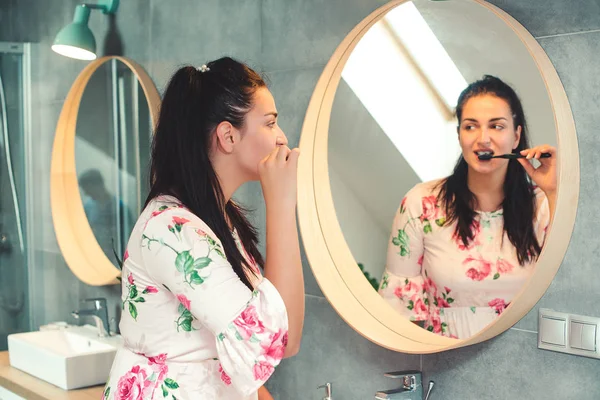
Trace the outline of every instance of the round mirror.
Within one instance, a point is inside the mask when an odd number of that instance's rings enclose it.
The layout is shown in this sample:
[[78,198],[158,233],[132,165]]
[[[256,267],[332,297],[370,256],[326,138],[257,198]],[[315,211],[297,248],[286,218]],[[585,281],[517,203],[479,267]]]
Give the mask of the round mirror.
[[[417,0],[392,2],[378,10],[357,26],[339,46],[319,81],[306,116],[301,143],[299,216],[307,255],[321,289],[341,316],[364,336],[384,346],[398,351],[419,353],[434,352],[475,343],[497,335],[517,322],[543,294],[560,264],[573,228],[578,190],[578,154],[574,125],[563,87],[545,54],[527,31],[504,12],[481,0],[436,2]],[[517,159],[485,158],[489,156],[514,157],[518,150],[542,146],[548,157],[541,160],[546,170],[556,166],[557,192],[545,179],[531,180]]]
[[88,284],[97,285],[116,283],[120,274],[119,265],[131,230],[148,192],[147,166],[149,161],[152,129],[160,100],[155,86],[141,67],[130,60],[119,57],[105,57],[90,64],[82,72],[73,85],[62,110],[57,129],[52,162],[52,212],[58,242],[66,262],[78,278]]

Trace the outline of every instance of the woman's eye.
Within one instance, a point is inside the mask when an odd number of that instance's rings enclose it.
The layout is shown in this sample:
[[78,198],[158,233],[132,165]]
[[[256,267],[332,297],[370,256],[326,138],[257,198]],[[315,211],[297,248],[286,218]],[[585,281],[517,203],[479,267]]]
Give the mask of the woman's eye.
[[267,125],[272,128],[273,127],[277,124],[276,123],[275,121],[271,122]]
[[504,129],[505,128],[501,125],[493,125],[493,129],[500,130]]
[[475,129],[475,126],[471,125],[468,125],[463,128],[468,131],[471,130]]

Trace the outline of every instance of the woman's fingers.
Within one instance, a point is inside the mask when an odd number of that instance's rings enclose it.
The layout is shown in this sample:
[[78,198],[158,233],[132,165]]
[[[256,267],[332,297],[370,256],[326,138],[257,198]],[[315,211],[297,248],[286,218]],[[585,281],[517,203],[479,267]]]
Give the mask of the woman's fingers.
[[291,151],[288,146],[284,145],[280,145],[279,147],[278,145],[278,152],[276,158],[278,163],[283,164],[281,163],[285,163],[290,152]]
[[547,153],[551,154],[551,158],[556,155],[556,149],[555,147],[545,144],[543,145],[537,146],[529,149],[525,149],[521,151],[521,155],[526,156],[527,161],[534,158],[540,160],[543,153]]

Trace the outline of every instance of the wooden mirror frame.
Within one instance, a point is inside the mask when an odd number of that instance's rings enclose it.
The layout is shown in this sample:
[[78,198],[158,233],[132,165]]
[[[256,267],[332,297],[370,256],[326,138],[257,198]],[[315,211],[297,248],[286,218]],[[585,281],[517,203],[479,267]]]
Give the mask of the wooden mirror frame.
[[97,59],[85,67],[73,84],[64,103],[57,125],[51,160],[51,208],[54,227],[58,245],[67,264],[73,273],[84,283],[95,286],[117,284],[121,272],[107,257],[98,243],[87,219],[80,193],[76,170],[75,149],[76,127],[81,100],[89,81],[94,73],[105,63],[111,60],[118,60],[127,66],[135,75],[145,95],[150,113],[152,126],[156,124],[160,102],[160,96],[152,80],[140,65],[129,59],[118,56],[108,56]]
[[575,125],[567,97],[556,71],[542,48],[528,31],[504,11],[482,0],[471,0],[488,9],[507,24],[520,39],[533,58],[545,83],[554,114],[559,154],[558,161],[558,191],[554,221],[541,255],[532,275],[505,311],[491,324],[474,336],[461,340],[439,336],[423,329],[402,317],[378,295],[361,272],[345,240],[336,216],[331,191],[328,168],[328,131],[332,106],[343,68],[353,49],[367,31],[389,11],[408,0],[395,0],[379,8],[357,25],[340,44],[327,64],[315,88],[306,113],[300,141],[301,156],[298,169],[298,219],[306,254],[316,279],[325,296],[341,318],[360,334],[374,343],[394,351],[417,354],[435,353],[478,343],[497,336],[511,327],[527,314],[546,291],[559,268],[568,246],[575,221],[579,190],[579,156]]

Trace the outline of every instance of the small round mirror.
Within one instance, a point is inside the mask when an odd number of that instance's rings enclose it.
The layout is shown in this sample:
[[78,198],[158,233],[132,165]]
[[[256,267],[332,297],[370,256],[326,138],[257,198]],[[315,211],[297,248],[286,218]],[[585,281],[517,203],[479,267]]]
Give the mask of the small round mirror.
[[149,179],[147,174],[150,152],[152,129],[160,100],[156,88],[141,67],[129,60],[119,57],[106,57],[90,64],[76,80],[66,101],[58,124],[52,163],[52,211],[58,242],[67,263],[78,278],[91,285],[100,285],[114,283],[119,275],[119,265],[130,233],[148,192]]

